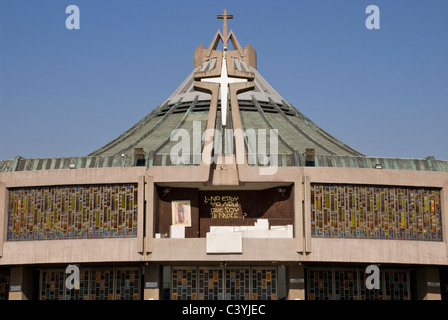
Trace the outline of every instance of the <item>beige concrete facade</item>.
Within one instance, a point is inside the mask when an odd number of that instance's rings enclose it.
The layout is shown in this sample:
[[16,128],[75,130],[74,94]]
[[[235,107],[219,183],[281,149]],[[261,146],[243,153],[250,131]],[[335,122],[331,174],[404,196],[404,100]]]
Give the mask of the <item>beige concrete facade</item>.
[[[206,239],[155,239],[153,225],[154,213],[154,184],[177,186],[189,184],[205,190],[220,190],[219,186],[207,186],[208,176],[201,167],[175,168],[128,168],[90,169],[32,172],[1,173],[0,189],[0,217],[1,227],[0,265],[11,265],[51,263],[143,261],[216,261],[229,260],[234,261],[349,262],[415,264],[428,265],[448,265],[447,246],[446,208],[448,208],[448,200],[445,196],[448,185],[448,174],[442,173],[366,169],[313,168],[309,167],[297,168],[279,168],[275,176],[261,176],[257,174],[258,168],[240,166],[238,172],[242,188],[252,189],[257,185],[275,185],[294,184],[295,200],[295,224],[294,239],[243,239],[243,254],[232,255],[206,254]],[[443,242],[335,239],[312,238],[310,231],[308,195],[309,184],[315,182],[349,184],[366,184],[404,186],[420,186],[441,188],[444,238]],[[137,238],[125,239],[60,240],[6,242],[8,196],[6,191],[10,188],[32,186],[49,186],[65,184],[104,184],[126,182],[138,183],[140,194],[145,196],[140,198],[138,234]],[[146,211],[142,206],[146,201]],[[202,175],[203,181],[198,180]]]
[[[206,127],[209,131],[202,150],[202,163],[197,166],[161,166],[22,171],[0,173],[0,268],[9,268],[11,277],[9,299],[25,300],[31,298],[32,268],[59,268],[72,264],[80,264],[89,266],[126,264],[144,270],[145,287],[142,296],[145,300],[156,300],[162,297],[162,267],[167,266],[219,266],[224,262],[232,266],[286,268],[286,297],[291,300],[306,300],[306,267],[311,266],[366,266],[370,264],[380,264],[382,268],[398,268],[416,271],[417,299],[441,299],[439,267],[448,265],[448,173],[444,172],[291,166],[258,167],[247,165],[246,145],[242,134],[243,126],[239,107],[238,94],[254,89],[254,73],[234,69],[233,58],[244,61],[250,67],[257,68],[257,54],[249,44],[243,51],[232,30],[228,35],[226,25],[222,34],[219,30],[208,49],[201,45],[194,52],[194,67],[199,66],[207,60],[216,59],[215,69],[194,74],[194,90],[211,95]],[[180,239],[156,237],[156,225],[159,215],[156,199],[157,188],[193,188],[203,191],[244,190],[261,190],[286,186],[293,186],[293,238],[240,238],[241,246],[236,253],[207,253],[207,239],[200,236]],[[441,189],[441,202],[443,242],[422,241],[316,238],[311,236],[311,186],[315,183],[426,187]],[[7,241],[9,190],[15,188],[47,186],[115,184],[133,183],[138,185],[137,237],[127,238],[21,241]],[[234,154],[230,155],[232,162],[224,167],[211,165],[214,137],[210,132],[215,129],[219,100],[219,84],[200,82],[201,79],[220,76],[224,52],[215,50],[220,40],[226,44],[230,39],[235,50],[226,52],[228,76],[247,79],[245,83],[234,83],[229,85],[232,123],[235,136]]]
[[[56,170],[0,173],[0,265],[11,269],[11,286],[17,289],[10,293],[9,299],[30,299],[30,274],[32,266],[44,266],[78,264],[130,263],[139,266],[145,266],[145,282],[156,283],[156,287],[144,288],[143,299],[161,299],[160,272],[161,265],[218,265],[223,261],[238,265],[274,265],[281,263],[287,266],[287,298],[294,300],[306,298],[304,268],[309,264],[342,265],[357,265],[380,264],[384,266],[398,266],[417,270],[416,277],[419,299],[441,299],[438,267],[448,265],[447,244],[448,173],[394,170],[302,167],[278,167],[274,175],[262,175],[259,167],[252,167],[246,164],[236,164],[233,170],[217,171],[204,164],[194,167],[144,167]],[[155,186],[191,187],[203,190],[256,190],[287,185],[294,185],[294,237],[289,239],[242,239],[242,254],[207,254],[206,238],[169,239],[155,237],[154,221],[158,213],[155,203]],[[398,186],[433,187],[441,189],[441,206],[444,235],[442,242],[319,238],[311,238],[310,205],[310,187],[311,183],[325,183]],[[8,190],[12,188],[67,185],[113,184],[116,183],[137,183],[139,193],[137,238],[24,241],[6,241],[8,207]]]
[[[287,297],[292,300],[305,299],[306,295],[304,284],[304,265],[320,263],[335,265],[360,265],[375,264],[399,266],[417,270],[418,299],[441,299],[438,267],[448,265],[447,240],[448,173],[390,170],[301,167],[278,167],[275,175],[260,175],[259,168],[238,164],[238,186],[227,183],[226,171],[221,172],[222,177],[219,183],[210,183],[210,166],[157,168],[149,167],[91,169],[58,170],[5,173],[0,174],[0,266],[11,267],[11,285],[19,289],[10,293],[10,299],[29,299],[29,266],[110,263],[131,263],[141,266],[145,265],[145,281],[159,284],[152,288],[144,288],[143,299],[161,299],[160,265],[218,265],[223,261],[239,265],[272,265],[278,263],[285,264],[288,269],[287,286]],[[294,185],[294,239],[257,239],[243,238],[241,254],[207,254],[205,238],[189,238],[183,239],[155,238],[154,220],[158,212],[154,202],[155,185],[176,187],[185,186],[208,190],[244,189],[255,190],[275,186]],[[441,189],[442,216],[444,235],[444,242],[315,238],[311,237],[309,191],[311,183],[365,184],[370,185],[432,187]],[[53,186],[71,184],[107,184],[112,183],[137,183],[139,195],[137,238],[27,241],[6,241],[8,206],[8,189],[20,187]]]

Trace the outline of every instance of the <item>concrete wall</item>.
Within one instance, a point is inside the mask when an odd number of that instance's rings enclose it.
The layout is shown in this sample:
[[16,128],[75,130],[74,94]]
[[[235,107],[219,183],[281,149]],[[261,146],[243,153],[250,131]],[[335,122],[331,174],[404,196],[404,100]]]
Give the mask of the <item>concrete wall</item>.
[[[195,167],[156,168],[152,167],[85,169],[0,173],[0,265],[12,265],[50,263],[64,263],[114,261],[237,261],[352,262],[412,264],[433,265],[448,265],[446,239],[447,239],[448,181],[448,173],[369,169],[319,168],[311,167],[280,167],[275,175],[260,175],[259,168],[240,165],[238,169],[239,179],[243,184],[237,188],[248,190],[262,186],[294,184],[294,206],[295,210],[293,239],[243,239],[242,254],[206,254],[206,238],[188,239],[154,239],[153,213],[154,209],[154,184],[166,186],[192,186],[199,187],[203,190],[228,190],[234,187],[208,186],[204,179],[208,174],[207,168]],[[311,183],[335,183],[368,184],[434,187],[442,188],[442,219],[444,234],[444,242],[335,239],[311,238],[309,206],[309,188]],[[140,196],[138,238],[124,239],[69,240],[10,242],[6,242],[8,188],[31,186],[79,184],[100,184],[103,183],[138,183],[140,195],[145,194],[146,206]],[[142,236],[146,228],[146,238]]]

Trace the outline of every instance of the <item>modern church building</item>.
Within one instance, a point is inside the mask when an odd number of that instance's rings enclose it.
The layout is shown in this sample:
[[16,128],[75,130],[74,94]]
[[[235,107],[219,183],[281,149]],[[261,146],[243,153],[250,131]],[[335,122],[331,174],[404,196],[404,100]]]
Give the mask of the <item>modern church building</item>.
[[448,276],[448,162],[430,157],[423,159],[378,158],[366,156],[329,134],[286,101],[257,71],[257,53],[249,44],[242,48],[233,31],[227,31],[227,23],[233,16],[225,12],[217,17],[223,20],[223,29],[218,31],[208,48],[199,44],[194,54],[193,71],[173,94],[139,122],[106,145],[84,157],[29,159],[20,157],[0,162],[0,299],[67,300],[131,300],[261,300],[376,299],[380,300],[445,299]]

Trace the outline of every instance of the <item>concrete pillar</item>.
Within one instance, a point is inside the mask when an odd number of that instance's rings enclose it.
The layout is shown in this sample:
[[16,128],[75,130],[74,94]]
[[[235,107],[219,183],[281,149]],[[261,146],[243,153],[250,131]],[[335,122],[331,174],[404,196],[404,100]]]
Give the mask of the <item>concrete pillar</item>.
[[147,254],[151,253],[153,249],[154,229],[154,217],[155,211],[154,213],[155,203],[155,195],[154,176],[146,176],[145,179],[146,184],[144,192],[145,196],[146,208],[145,216],[146,220],[145,219],[146,226],[145,224],[146,233],[145,246],[144,250]]
[[138,252],[143,254],[144,252],[144,227],[145,229],[144,223],[145,219],[144,215],[145,211],[145,177],[143,176],[139,176],[138,179],[138,219],[137,217],[138,225],[137,229],[138,247]]
[[300,181],[301,177],[299,178],[295,178],[293,190],[294,192],[294,237],[296,240],[296,247],[297,252],[302,253],[305,251],[304,232],[304,222],[303,195],[303,183]]
[[304,193],[303,202],[303,214],[305,235],[305,249],[306,253],[310,253],[312,251],[311,238],[311,184],[309,176],[303,176],[303,195]]
[[32,270],[22,267],[13,267],[10,271],[10,285],[9,300],[32,300],[32,294],[33,274]]
[[161,292],[162,285],[161,272],[161,266],[158,264],[149,263],[145,268],[145,273],[144,278],[145,276],[144,293],[144,300],[159,300]]
[[3,244],[6,240],[7,221],[8,215],[8,210],[9,202],[8,191],[4,182],[0,182],[0,259],[3,255]]
[[439,269],[436,267],[426,267],[416,271],[417,279],[417,300],[441,300],[440,284]]
[[303,265],[294,264],[289,266],[288,265],[288,269],[287,282],[289,278],[288,300],[305,300],[305,274]]

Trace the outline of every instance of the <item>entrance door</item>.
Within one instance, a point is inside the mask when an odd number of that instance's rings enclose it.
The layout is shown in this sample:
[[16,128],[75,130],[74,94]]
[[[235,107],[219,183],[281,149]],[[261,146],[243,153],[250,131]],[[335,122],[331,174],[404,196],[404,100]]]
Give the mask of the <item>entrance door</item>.
[[278,290],[277,269],[268,267],[231,267],[227,268],[211,267],[172,267],[172,275],[171,300],[276,300]]

